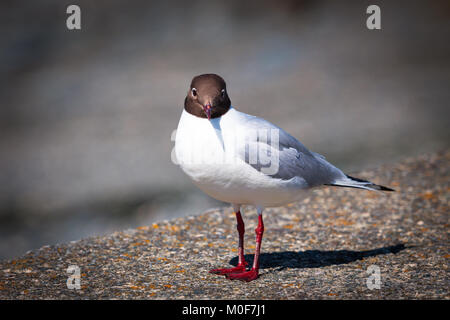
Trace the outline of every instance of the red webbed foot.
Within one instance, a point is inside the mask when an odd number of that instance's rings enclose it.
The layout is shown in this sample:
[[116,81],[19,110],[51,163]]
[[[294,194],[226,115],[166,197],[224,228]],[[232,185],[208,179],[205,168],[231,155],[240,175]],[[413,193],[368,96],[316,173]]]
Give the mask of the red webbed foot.
[[227,279],[234,280],[239,280],[248,282],[254,280],[258,278],[258,271],[254,269],[250,269],[252,270],[240,273],[235,273],[227,274],[225,275]]
[[222,275],[230,274],[235,273],[242,273],[246,271],[246,267],[247,263],[246,262],[242,264],[238,264],[238,266],[232,268],[214,269],[210,270],[209,273],[217,274]]

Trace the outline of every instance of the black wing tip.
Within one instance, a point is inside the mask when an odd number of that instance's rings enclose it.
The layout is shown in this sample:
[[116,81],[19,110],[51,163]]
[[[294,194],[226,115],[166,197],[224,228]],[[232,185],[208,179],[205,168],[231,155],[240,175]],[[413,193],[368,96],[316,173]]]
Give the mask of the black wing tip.
[[[395,190],[391,188],[380,185],[372,184],[376,189],[382,191],[395,192]],[[352,176],[346,175],[347,177],[348,178],[358,182],[363,182],[372,183],[369,181],[353,177]]]
[[382,191],[395,192],[395,191],[394,189],[379,185],[377,185],[380,189],[378,190]]

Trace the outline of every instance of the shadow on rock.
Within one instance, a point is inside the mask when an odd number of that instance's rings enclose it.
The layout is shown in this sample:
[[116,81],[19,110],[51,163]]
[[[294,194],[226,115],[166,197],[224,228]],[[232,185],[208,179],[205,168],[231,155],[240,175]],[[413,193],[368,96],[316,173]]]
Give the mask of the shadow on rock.
[[[268,253],[262,253],[260,256],[260,268],[273,268],[278,267],[277,271],[287,268],[316,268],[334,265],[344,264],[365,258],[379,255],[392,253],[396,254],[406,248],[404,244],[397,244],[397,245],[385,247],[364,251],[356,251],[342,250],[330,251],[310,250],[297,252],[291,251]],[[253,262],[253,254],[248,254],[244,256],[250,267]],[[237,265],[238,261],[238,257],[235,257],[230,260],[230,264]]]

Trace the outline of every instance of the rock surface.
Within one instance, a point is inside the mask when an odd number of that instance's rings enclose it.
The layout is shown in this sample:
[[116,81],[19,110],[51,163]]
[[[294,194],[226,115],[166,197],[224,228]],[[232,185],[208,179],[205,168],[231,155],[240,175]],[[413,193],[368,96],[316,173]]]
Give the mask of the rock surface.
[[[265,231],[262,248],[260,278],[250,283],[228,280],[221,276],[209,274],[208,269],[237,265],[237,235],[234,216],[230,208],[212,210],[197,216],[176,219],[100,237],[89,238],[74,242],[44,247],[13,260],[0,262],[0,299],[419,299],[426,298],[449,299],[449,198],[450,194],[449,175],[450,151],[405,160],[397,164],[364,171],[354,175],[394,188],[397,192],[384,194],[361,190],[326,187],[314,190],[302,201],[286,207],[265,209]],[[242,210],[246,226],[246,258],[251,264],[254,247],[255,209],[251,207]],[[71,264],[80,268],[80,289],[68,289],[67,281],[71,274],[66,271]],[[368,289],[368,283],[376,285],[376,275],[367,272],[378,268],[380,272],[380,288]]]

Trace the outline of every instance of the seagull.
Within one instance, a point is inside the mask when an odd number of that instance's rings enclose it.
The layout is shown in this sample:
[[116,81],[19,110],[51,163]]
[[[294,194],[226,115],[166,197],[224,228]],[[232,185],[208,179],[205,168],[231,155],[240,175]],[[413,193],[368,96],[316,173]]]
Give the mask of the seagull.
[[[326,160],[324,156],[309,150],[295,138],[279,127],[261,118],[238,111],[231,104],[224,79],[216,74],[202,74],[193,78],[186,96],[183,109],[176,133],[175,142],[175,154],[177,163],[190,178],[194,184],[209,196],[232,205],[235,214],[239,239],[238,246],[238,265],[231,268],[211,269],[210,273],[222,275],[231,280],[251,281],[257,279],[259,274],[259,258],[264,230],[263,213],[264,208],[282,206],[300,200],[305,194],[305,190],[325,185],[380,191],[395,191],[389,188],[347,175]],[[256,236],[256,244],[253,265],[249,269],[244,257],[244,239],[245,227],[240,210],[242,205],[251,205],[256,207],[258,216],[258,224],[255,230]]]

